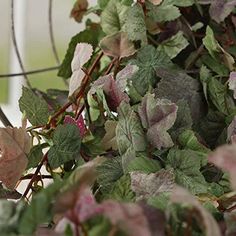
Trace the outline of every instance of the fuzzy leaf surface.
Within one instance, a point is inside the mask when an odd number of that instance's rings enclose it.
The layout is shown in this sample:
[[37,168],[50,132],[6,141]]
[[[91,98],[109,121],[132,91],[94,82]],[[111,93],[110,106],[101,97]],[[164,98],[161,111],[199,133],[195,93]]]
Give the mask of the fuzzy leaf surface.
[[156,81],[156,70],[158,70],[158,68],[163,67],[171,68],[173,65],[170,60],[166,54],[163,50],[155,49],[152,45],[148,45],[143,47],[138,51],[136,58],[132,60],[130,60],[131,64],[138,66],[139,70],[134,75],[132,78],[132,84],[140,95],[144,96],[150,86],[152,86]]
[[182,32],[180,31],[175,35],[171,37],[171,38],[161,43],[159,47],[160,49],[165,51],[165,52],[171,59],[177,56],[181,51],[187,47],[189,43],[188,42],[186,38],[184,37]]
[[81,139],[79,130],[77,126],[70,124],[63,124],[65,125],[60,125],[57,127],[53,136],[53,145],[50,149],[48,153],[48,157],[49,163],[52,168],[56,168],[68,161],[77,159],[80,151]]
[[31,89],[24,87],[23,86],[22,91],[23,92],[21,97],[19,100],[19,106],[22,113],[24,113],[25,111],[27,119],[29,120],[31,124],[36,126],[39,125],[45,125],[48,121],[50,114],[48,106],[45,100],[42,98],[33,93]]
[[134,4],[136,5],[130,7],[127,11],[126,16],[127,16],[126,19],[123,29],[128,34],[128,38],[132,41],[136,41],[136,42],[140,41],[141,43],[141,45],[143,45],[147,44],[147,35],[146,30],[145,17],[141,5],[137,4]]
[[194,194],[202,193],[206,193],[207,191],[207,184],[203,176],[200,171],[201,166],[201,162],[202,160],[196,152],[189,150],[183,150],[171,149],[167,157],[167,169],[172,168],[174,169],[175,179],[176,183],[186,188],[191,192]]
[[118,149],[121,155],[126,153],[125,152],[131,147],[132,147],[134,151],[144,151],[146,148],[146,142],[143,129],[141,125],[141,122],[138,116],[132,109],[129,105],[124,102],[122,102],[118,109],[119,119],[116,129],[116,133]]

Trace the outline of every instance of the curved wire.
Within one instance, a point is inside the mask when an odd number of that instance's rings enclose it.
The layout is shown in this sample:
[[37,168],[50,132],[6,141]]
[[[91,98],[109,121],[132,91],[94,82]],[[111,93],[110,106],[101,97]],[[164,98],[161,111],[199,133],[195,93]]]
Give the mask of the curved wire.
[[16,53],[19,64],[24,76],[25,81],[26,83],[29,88],[33,88],[32,87],[26,74],[24,68],[22,60],[20,54],[16,39],[15,31],[15,27],[14,12],[14,0],[11,0],[11,29],[13,45]]
[[51,45],[54,56],[57,64],[60,65],[60,61],[56,47],[54,36],[53,25],[52,16],[52,12],[53,0],[49,0],[48,17],[49,26],[49,30]]
[[13,127],[13,126],[5,114],[1,108],[0,106],[0,119],[4,126],[7,127],[8,126]]

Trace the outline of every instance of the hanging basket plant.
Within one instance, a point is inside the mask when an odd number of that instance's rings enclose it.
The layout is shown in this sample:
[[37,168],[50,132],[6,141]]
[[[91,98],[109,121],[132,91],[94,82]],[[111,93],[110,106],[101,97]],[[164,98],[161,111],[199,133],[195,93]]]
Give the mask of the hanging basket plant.
[[[70,15],[79,23],[86,17],[85,29],[72,38],[63,61],[57,74],[68,83],[68,92],[52,89],[45,92],[29,87],[24,87],[19,103],[24,122],[21,128],[11,127],[0,128],[0,235],[14,236],[18,235],[63,236],[127,236],[200,235],[215,236],[236,234],[236,117],[236,76],[235,67],[236,45],[236,0],[230,0],[98,0],[96,6],[91,7],[86,0],[76,0]],[[23,192],[19,193],[17,188],[19,182],[29,180]],[[92,21],[94,13],[99,19],[98,24]],[[50,184],[43,184],[47,178]]]

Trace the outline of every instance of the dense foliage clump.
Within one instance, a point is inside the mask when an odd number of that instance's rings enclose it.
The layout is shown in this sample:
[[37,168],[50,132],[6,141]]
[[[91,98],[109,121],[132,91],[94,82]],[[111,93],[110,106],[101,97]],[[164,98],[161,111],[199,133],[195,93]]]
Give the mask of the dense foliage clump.
[[[57,75],[69,82],[68,91],[60,91],[52,88],[46,92],[24,87],[19,103],[24,119],[22,128],[0,128],[0,179],[2,183],[0,190],[0,235],[44,235],[123,236],[198,235],[216,236],[236,234],[236,105],[236,71],[235,67],[236,47],[236,0],[98,0],[96,6],[90,7],[87,0],[77,0],[70,14],[79,23],[84,17],[96,14],[99,19],[97,23],[88,18],[85,30],[79,33],[72,38]],[[18,183],[27,179],[31,180],[22,195],[17,190]],[[53,182],[45,188],[43,183],[46,178]],[[47,175],[40,172],[46,166]],[[15,202],[7,201],[10,199],[21,199]]]

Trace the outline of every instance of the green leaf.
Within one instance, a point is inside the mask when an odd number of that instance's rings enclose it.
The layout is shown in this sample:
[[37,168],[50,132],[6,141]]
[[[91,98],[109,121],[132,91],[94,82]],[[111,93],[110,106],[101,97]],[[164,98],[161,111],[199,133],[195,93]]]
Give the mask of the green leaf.
[[167,209],[169,202],[169,194],[168,192],[165,192],[161,193],[157,196],[149,198],[147,202],[150,205],[158,209],[165,211]]
[[136,153],[132,146],[131,147],[130,146],[122,156],[121,159],[122,157],[122,166],[124,173],[127,173],[127,169],[131,161],[134,161],[132,160],[136,159]]
[[42,150],[48,146],[48,144],[44,143],[42,144],[41,144],[33,146],[28,155],[28,162],[27,169],[33,168],[37,167],[37,166],[41,160],[43,156],[43,154]]
[[206,31],[206,35],[203,39],[203,43],[206,48],[212,57],[216,59],[216,52],[220,52],[220,46],[216,40],[214,36],[213,30],[208,26],[207,27]]
[[95,224],[94,223],[88,233],[89,236],[107,235],[109,235],[109,234],[111,227],[110,223],[108,219],[103,218],[99,223]]
[[120,0],[122,4],[129,6],[131,6],[133,4],[133,0]]
[[78,158],[81,144],[81,139],[79,130],[77,126],[72,124],[65,124],[63,125],[58,125],[56,129],[53,136],[53,145],[50,149],[48,153],[48,160],[51,167],[52,168],[56,168],[65,163],[68,161]]
[[103,10],[104,10],[110,0],[98,0],[97,3],[98,1],[98,6]]
[[209,69],[204,65],[202,65],[200,69],[200,80],[203,86],[203,90],[206,101],[208,102],[207,84],[210,77],[212,77]]
[[200,142],[193,131],[191,130],[184,130],[186,131],[182,132],[178,139],[178,140],[180,144],[184,149],[188,149],[199,152],[204,153],[206,154],[210,152],[211,150],[207,148],[207,147],[200,143]]
[[[225,116],[221,113],[217,111],[210,110],[207,115],[207,116],[203,118],[197,128],[197,131],[210,147],[213,148],[218,144],[219,144],[219,138],[223,132],[226,127],[225,118]],[[224,139],[225,141],[227,137],[225,133],[225,139]]]
[[89,106],[89,113],[91,118],[91,122],[92,120],[93,122],[97,120],[99,118],[100,114],[99,104],[98,103],[89,92],[87,95],[87,99]]
[[19,230],[21,234],[26,235],[32,235],[33,233],[40,224],[49,222],[52,218],[53,217],[52,210],[52,202],[60,190],[62,186],[62,182],[54,182],[54,183],[34,196],[30,204],[26,209],[22,215],[20,221],[19,226]]
[[22,202],[14,203],[13,201],[1,200],[0,201],[0,227],[1,235],[4,236],[15,236],[19,235],[18,232],[18,226],[21,215],[24,209],[24,205],[26,205]]
[[142,130],[141,122],[138,116],[132,109],[129,105],[123,102],[122,102],[118,109],[119,119],[116,129],[116,131],[117,143],[120,154],[123,155],[129,148],[133,148],[134,151],[145,151],[146,147],[146,142],[143,129]]
[[111,189],[110,193],[107,196],[107,198],[119,201],[131,202],[134,201],[135,197],[135,195],[133,191],[131,189],[131,179],[129,175],[128,174],[123,176],[113,185],[112,191]]
[[[88,28],[73,37],[72,38],[69,44],[66,54],[58,72],[58,75],[59,77],[68,78],[72,75],[71,64],[74,54],[75,49],[77,44],[81,42],[85,42],[91,44],[95,49],[98,44],[99,40],[102,35],[101,28],[98,24],[93,23],[89,23],[91,24],[86,27]],[[96,35],[96,37],[93,36]]]
[[190,150],[183,150],[171,149],[167,157],[167,169],[172,168],[174,169],[176,183],[190,190],[193,194],[206,193],[207,191],[207,184],[203,176],[200,171],[201,163],[202,159],[203,158],[199,157],[198,153]]
[[183,7],[187,7],[192,5],[197,1],[193,0],[172,0],[171,2],[176,6]]
[[50,114],[47,103],[46,102],[44,99],[34,94],[34,93],[31,89],[24,87],[22,89],[22,95],[20,99],[19,100],[19,106],[22,113],[24,113],[25,111],[27,119],[29,120],[31,124],[36,126],[39,125],[45,125],[48,121]]
[[107,35],[116,33],[117,32],[121,30],[125,22],[126,16],[127,11],[128,7],[122,4],[120,1],[116,0],[110,0],[103,11],[101,15],[101,26],[103,30]]
[[152,159],[148,157],[141,153],[137,155],[137,157],[130,161],[126,169],[127,172],[137,171],[141,171],[147,174],[149,174],[155,172],[156,172],[161,169],[160,163],[156,160]]
[[123,175],[123,171],[120,157],[111,157],[113,158],[109,158],[102,163],[102,164],[97,167],[98,176],[97,180],[98,182],[101,186],[101,191],[104,192],[109,192],[111,188],[118,179]]
[[134,75],[132,78],[132,84],[137,91],[141,96],[144,96],[147,91],[148,91],[149,87],[155,84],[157,78],[156,77],[156,70],[161,67],[165,67],[169,68],[173,66],[172,62],[170,60],[163,50],[156,49],[152,46],[151,45],[147,45],[142,48],[138,51],[136,59],[130,60],[130,64],[137,65],[139,69]]
[[101,155],[104,153],[104,149],[102,145],[102,138],[98,131],[97,135],[96,133],[92,134],[91,133],[85,136],[83,139],[82,147],[84,151],[88,156],[93,157],[95,158],[96,156]]
[[228,70],[233,70],[234,68],[234,64],[235,62],[233,57],[227,52],[222,48],[215,38],[213,30],[208,26],[207,25],[206,31],[206,35],[203,39],[203,43],[206,48],[212,57],[213,58],[221,62],[223,58],[224,64],[230,69]]
[[177,56],[182,50],[186,48],[189,44],[185,37],[184,37],[182,32],[180,30],[177,34],[166,40],[161,43],[158,47],[160,50],[164,50],[165,52],[171,59]]
[[183,149],[187,149],[198,152],[199,156],[202,160],[201,166],[203,166],[207,164],[207,156],[208,154],[211,150],[206,147],[202,144],[200,143],[195,134],[192,130],[184,130],[186,131],[182,132],[178,138],[179,145],[180,144],[183,148]]
[[160,5],[156,6],[150,3],[146,3],[148,11],[149,10],[147,15],[153,20],[157,22],[162,22],[171,21],[176,19],[181,15],[179,9],[175,6],[173,4],[171,0],[164,0]]
[[213,58],[208,54],[201,56],[201,58],[202,62],[209,68],[214,72],[220,76],[228,76],[229,72],[229,70],[223,63],[222,65],[222,61],[218,60],[217,60]]
[[227,87],[228,86],[224,85],[215,78],[213,77],[211,77],[208,82],[208,85],[209,97],[211,101],[219,111],[226,115],[229,115],[234,107],[234,103],[227,93]]
[[128,38],[133,41],[141,41],[142,46],[143,45],[147,44],[147,37],[146,30],[145,17],[143,11],[143,10],[140,4],[135,4],[135,5],[129,8],[126,13],[126,20],[122,28],[128,35]]

